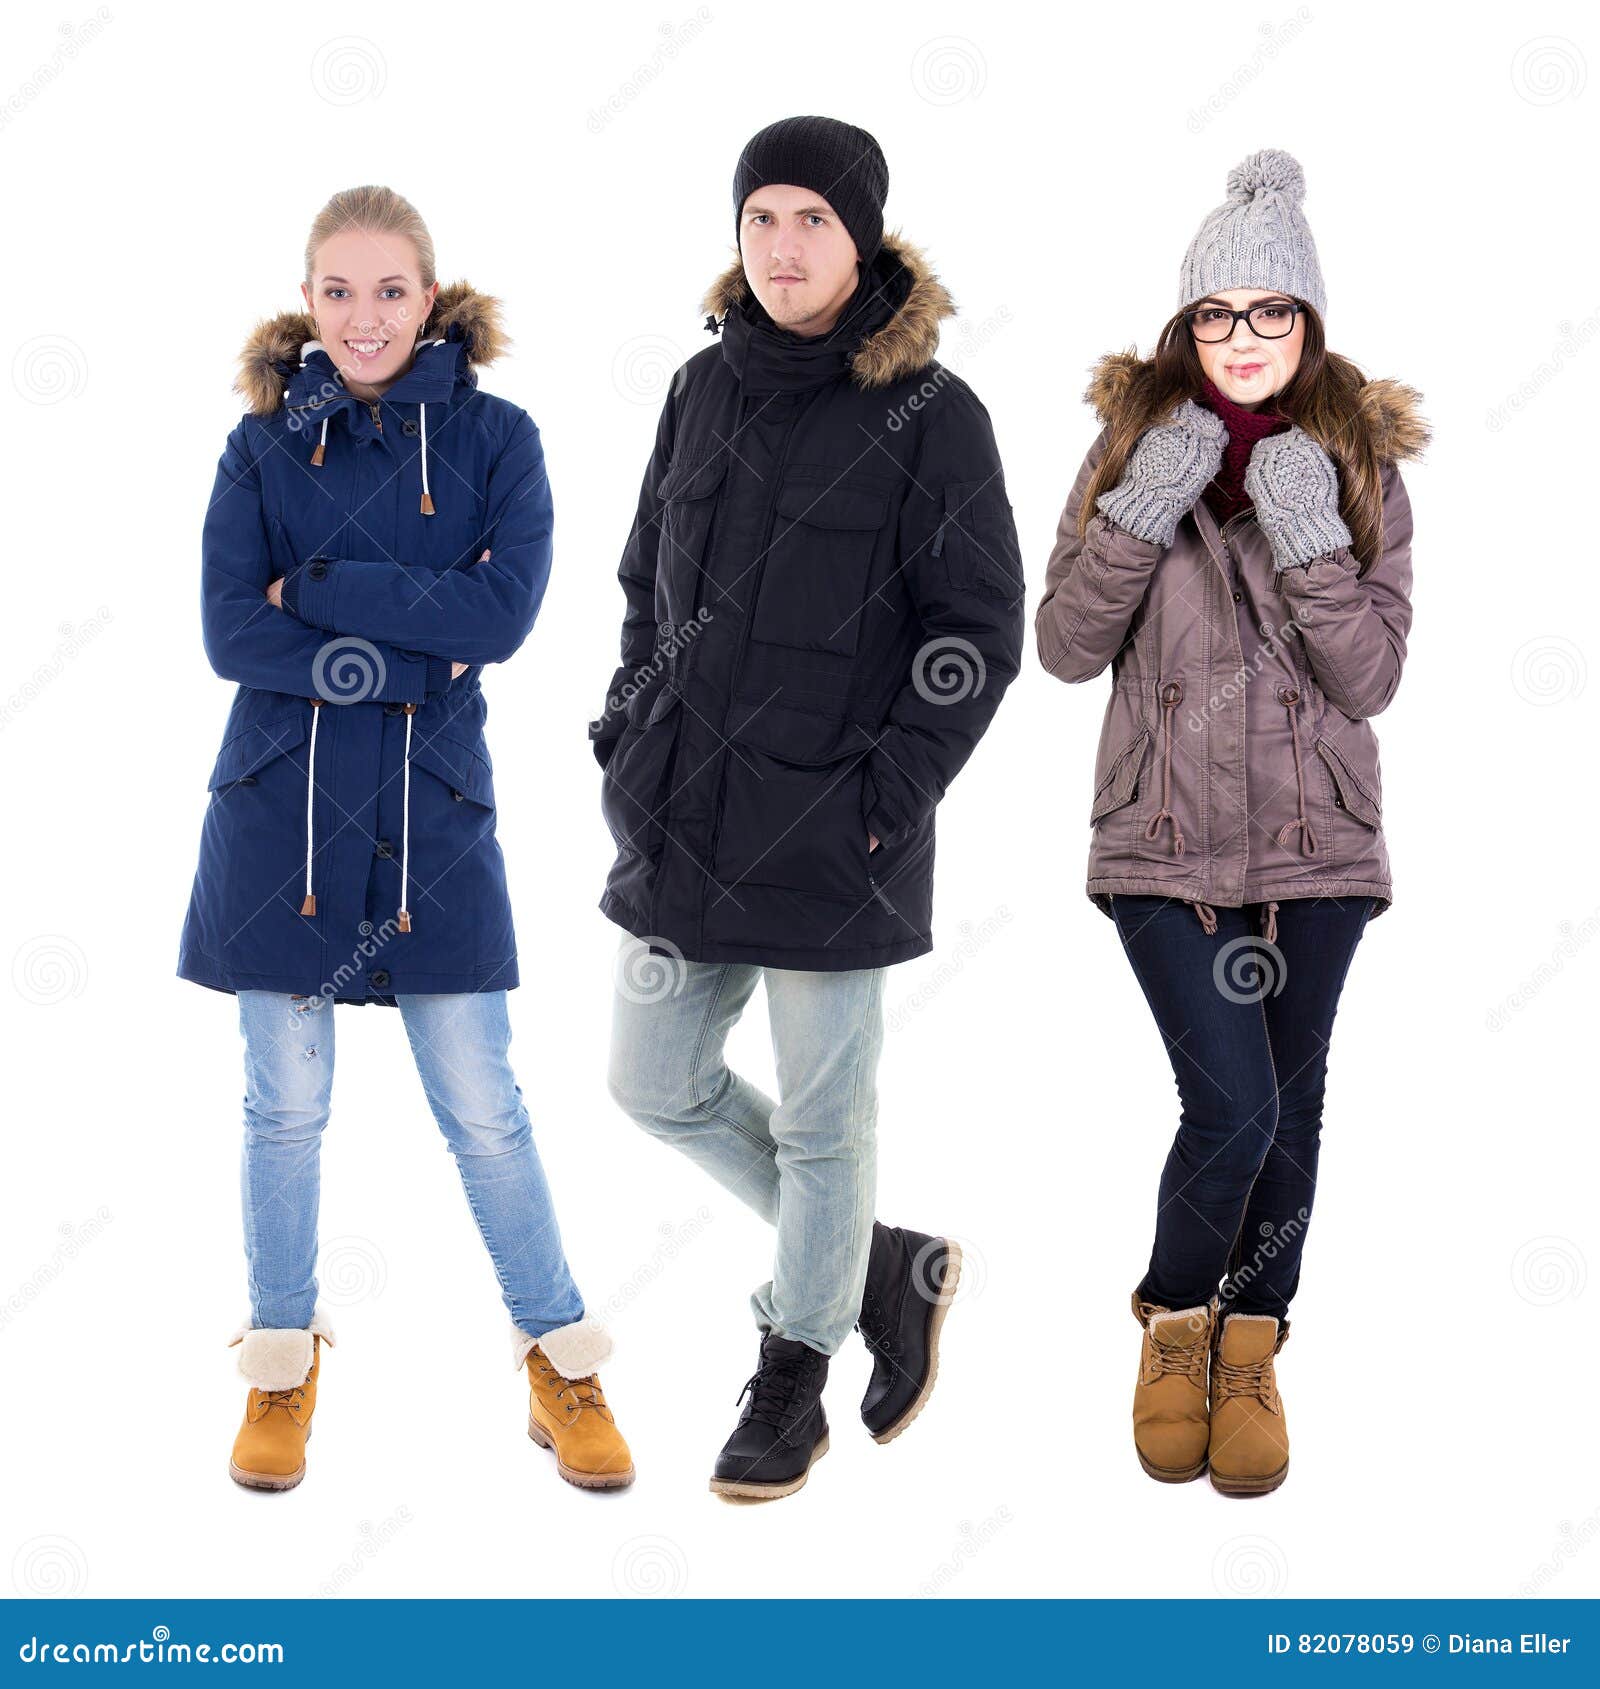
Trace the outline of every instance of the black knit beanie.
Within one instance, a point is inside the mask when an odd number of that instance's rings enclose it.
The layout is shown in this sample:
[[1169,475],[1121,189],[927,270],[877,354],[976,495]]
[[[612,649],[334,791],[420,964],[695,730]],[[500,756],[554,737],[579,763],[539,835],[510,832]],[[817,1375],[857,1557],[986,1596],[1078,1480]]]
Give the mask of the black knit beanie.
[[734,176],[734,202],[737,243],[745,201],[756,189],[768,185],[792,185],[818,192],[837,212],[856,247],[861,264],[869,266],[882,244],[883,207],[888,187],[888,167],[876,139],[864,129],[822,116],[802,116],[779,120],[760,131],[743,147]]

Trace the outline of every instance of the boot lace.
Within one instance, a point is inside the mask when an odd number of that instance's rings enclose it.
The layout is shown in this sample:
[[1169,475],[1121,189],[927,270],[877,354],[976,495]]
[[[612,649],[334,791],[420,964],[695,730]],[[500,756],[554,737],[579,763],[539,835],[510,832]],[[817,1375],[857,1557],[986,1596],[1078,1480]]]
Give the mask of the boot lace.
[[1151,1327],[1153,1314],[1166,1311],[1151,1304],[1142,1304],[1139,1312],[1149,1334],[1151,1377],[1176,1376],[1186,1377],[1201,1389],[1205,1388],[1208,1347],[1203,1334],[1197,1334],[1195,1341],[1185,1345],[1167,1345],[1158,1341]]
[[570,1380],[547,1361],[540,1360],[540,1372],[550,1389],[554,1400],[565,1405],[570,1396],[574,1416],[588,1408],[598,1410],[607,1418],[612,1418],[596,1373]]
[[1252,1397],[1268,1408],[1275,1408],[1276,1392],[1272,1364],[1274,1354],[1268,1354],[1256,1362],[1230,1363],[1224,1360],[1219,1349],[1215,1357],[1212,1375],[1213,1393],[1218,1400],[1231,1397]]
[[870,1349],[888,1359],[895,1358],[902,1346],[899,1332],[891,1327],[881,1298],[877,1291],[870,1288],[865,1292],[857,1326]]
[[809,1373],[812,1363],[808,1356],[764,1357],[761,1364],[742,1389],[735,1405],[743,1404],[746,1394],[750,1396],[749,1419],[767,1425],[781,1434],[785,1432],[792,1414],[794,1397],[805,1375]]

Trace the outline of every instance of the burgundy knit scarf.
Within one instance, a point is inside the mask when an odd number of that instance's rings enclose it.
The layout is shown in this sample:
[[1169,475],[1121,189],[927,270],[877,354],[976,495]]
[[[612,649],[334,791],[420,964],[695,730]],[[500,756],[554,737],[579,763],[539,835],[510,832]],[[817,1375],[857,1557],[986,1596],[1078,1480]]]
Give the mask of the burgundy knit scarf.
[[1258,410],[1248,410],[1238,405],[1221,392],[1209,378],[1204,378],[1204,388],[1195,401],[1218,415],[1226,426],[1228,438],[1221,467],[1203,495],[1220,525],[1251,506],[1251,501],[1244,489],[1244,477],[1253,448],[1259,440],[1291,427],[1290,421],[1278,413],[1269,401]]

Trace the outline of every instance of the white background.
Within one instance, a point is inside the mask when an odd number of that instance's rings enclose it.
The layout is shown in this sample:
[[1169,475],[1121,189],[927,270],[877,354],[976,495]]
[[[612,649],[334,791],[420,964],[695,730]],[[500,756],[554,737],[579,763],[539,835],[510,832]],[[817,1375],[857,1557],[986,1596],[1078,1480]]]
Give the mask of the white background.
[[[1,1563],[16,1591],[122,1595],[963,1594],[1574,1594],[1600,1585],[1595,1403],[1597,862],[1594,397],[1600,342],[1592,209],[1600,40],[1592,9],[1550,3],[1462,14],[1409,6],[926,7],[610,5],[604,16],[458,3],[440,6],[10,8],[0,147],[7,254],[3,667],[6,1175],[0,1195]],[[1280,145],[1304,164],[1335,349],[1420,389],[1438,441],[1407,477],[1415,509],[1415,629],[1403,687],[1379,722],[1396,899],[1356,955],[1334,1039],[1318,1209],[1280,1376],[1295,1448],[1287,1487],[1252,1506],[1142,1477],[1127,1426],[1139,1338],[1126,1299],[1141,1270],[1177,1101],[1162,1046],[1109,923],[1083,896],[1092,757],[1108,681],[1063,688],[1033,657],[941,812],[934,955],[892,971],[881,1085],[881,1214],[962,1237],[970,1260],[935,1399],[907,1436],[880,1449],[854,1418],[867,1360],[853,1339],[830,1379],[833,1449],[795,1500],[735,1509],[705,1491],[756,1347],[745,1298],[768,1261],[761,1223],[622,1118],[604,1090],[615,929],[594,908],[611,855],[585,730],[614,664],[622,600],[614,576],[666,382],[704,341],[698,299],[730,255],[732,165],[757,127],[800,110],[845,116],[877,134],[892,168],[888,222],[927,248],[962,309],[943,350],[992,411],[1036,606],[1060,504],[1095,429],[1079,395],[1097,355],[1152,338],[1173,307],[1180,255],[1243,154]],[[441,273],[501,296],[517,353],[484,377],[541,423],[557,505],[557,558],[539,626],[516,660],[484,681],[524,982],[511,998],[515,1055],[580,1282],[619,1340],[604,1377],[640,1471],[624,1495],[575,1491],[528,1440],[497,1288],[393,1013],[344,1009],[324,1176],[325,1297],[337,1321],[305,1484],[283,1497],[242,1492],[225,1475],[245,1390],[224,1341],[245,1310],[237,1186],[242,1078],[235,1002],[173,975],[213,757],[231,694],[200,649],[197,549],[243,339],[259,315],[294,307],[309,220],[333,190],[374,180],[406,193],[432,225]],[[731,1045],[737,1064],[770,1086],[771,1054],[759,995]]]

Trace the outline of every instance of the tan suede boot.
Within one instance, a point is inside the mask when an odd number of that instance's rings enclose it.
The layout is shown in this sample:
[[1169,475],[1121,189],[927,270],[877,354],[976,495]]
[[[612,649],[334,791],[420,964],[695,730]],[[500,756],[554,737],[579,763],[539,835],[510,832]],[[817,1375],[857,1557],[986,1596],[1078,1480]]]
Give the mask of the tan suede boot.
[[238,1369],[251,1383],[243,1418],[229,1461],[229,1475],[242,1486],[278,1492],[298,1486],[306,1473],[305,1447],[310,1437],[319,1381],[321,1341],[333,1344],[333,1334],[319,1316],[308,1329],[240,1329],[231,1342],[241,1346]]
[[1276,1489],[1285,1479],[1289,1462],[1289,1445],[1283,1407],[1275,1382],[1274,1358],[1288,1337],[1289,1326],[1268,1315],[1228,1313],[1221,1320],[1211,1364],[1210,1384],[1212,1407],[1209,1453],[1211,1484],[1221,1493],[1238,1496],[1262,1495]]
[[605,1400],[597,1372],[571,1378],[558,1369],[537,1344],[527,1352],[526,1367],[530,1383],[529,1437],[541,1446],[554,1450],[559,1475],[569,1483],[586,1488],[624,1487],[634,1482],[635,1472],[628,1447]]
[[1209,1430],[1206,1377],[1216,1303],[1175,1311],[1141,1300],[1136,1290],[1131,1305],[1144,1333],[1133,1410],[1134,1438],[1139,1461],[1146,1474],[1160,1482],[1183,1483],[1198,1477],[1206,1467]]

